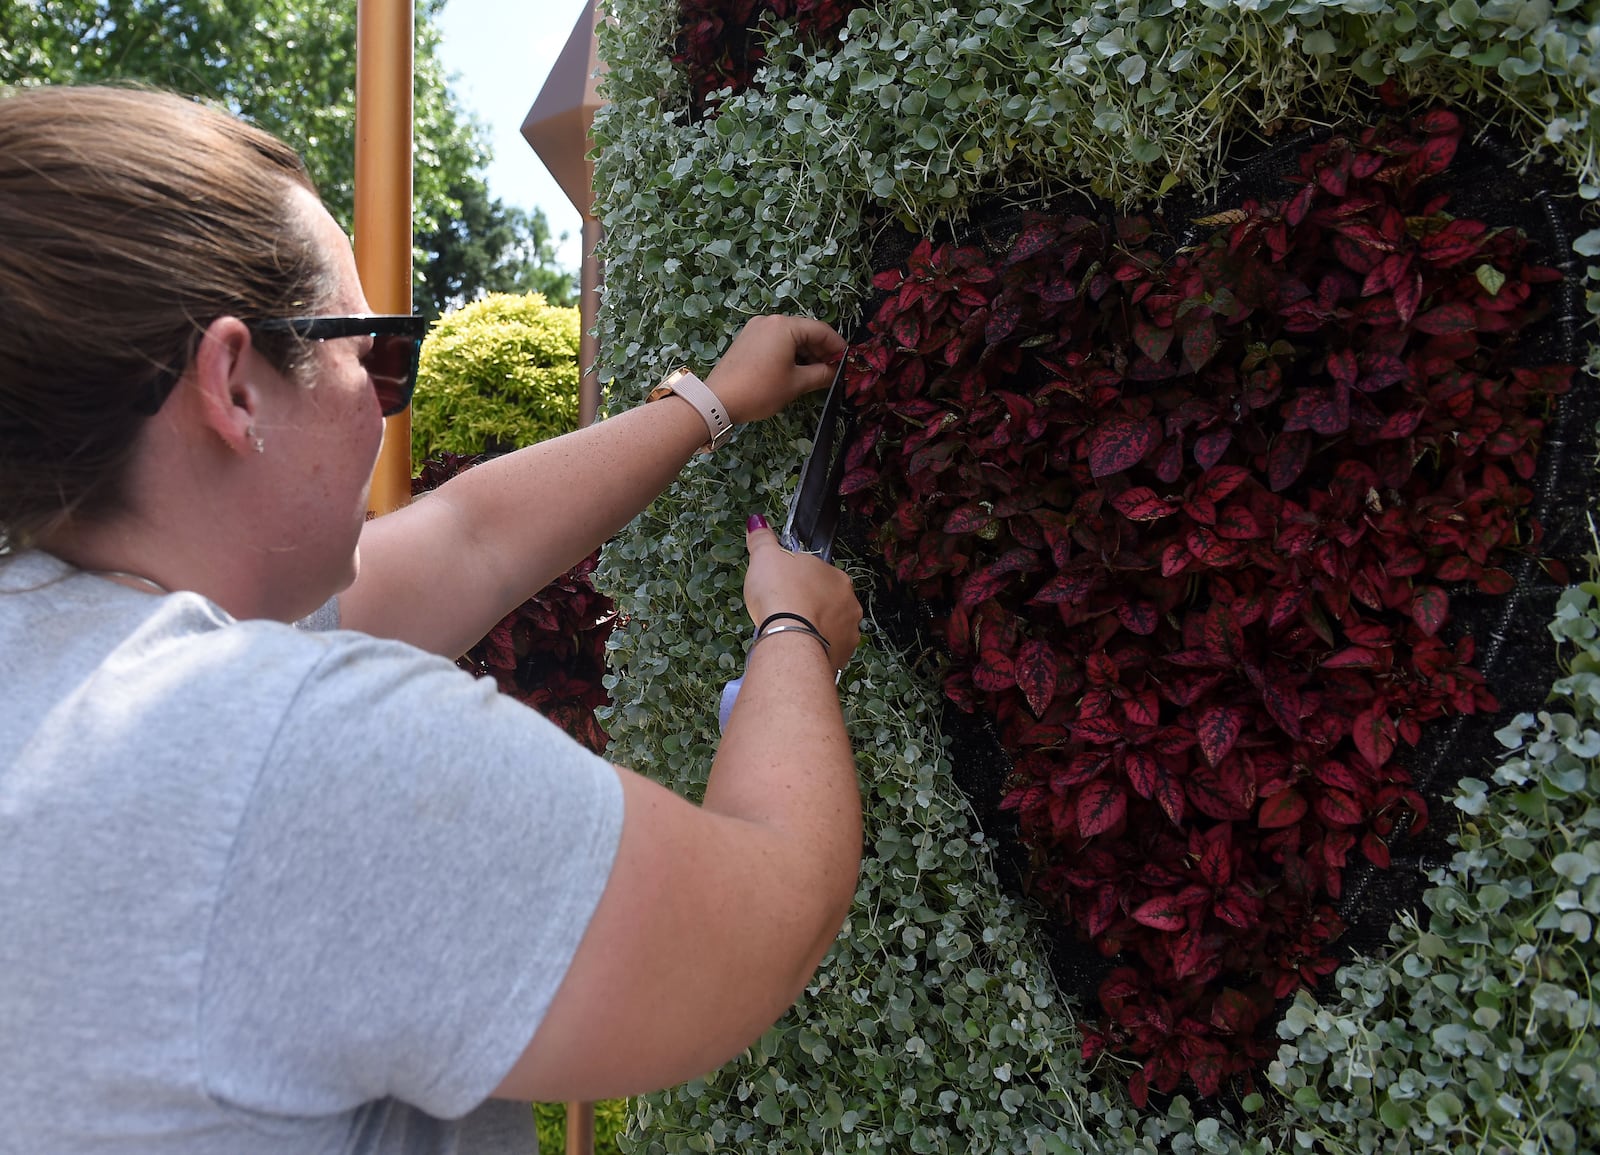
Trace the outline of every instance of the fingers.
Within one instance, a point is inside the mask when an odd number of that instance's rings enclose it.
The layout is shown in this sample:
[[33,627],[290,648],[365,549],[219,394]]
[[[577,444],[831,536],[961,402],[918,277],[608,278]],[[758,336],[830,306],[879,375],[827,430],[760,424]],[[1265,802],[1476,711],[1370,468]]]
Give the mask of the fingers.
[[759,514],[752,514],[747,520],[747,547],[752,557],[756,556],[758,551],[783,548],[764,516]]
[[707,378],[707,384],[720,396],[736,423],[757,420],[774,415],[796,397],[828,387],[833,378],[836,366],[847,346],[844,338],[825,323],[808,317],[771,315],[755,318],[748,322]]
[[801,392],[814,392],[828,387],[834,378],[839,363],[847,349],[847,342],[833,328],[825,323],[811,318],[795,316],[785,318],[793,345],[795,367],[793,377]]
[[812,318],[800,316],[786,317],[795,350],[795,360],[800,365],[819,364],[830,366],[836,365],[847,348],[847,341],[828,324]]
[[837,366],[833,364],[822,363],[797,365],[793,373],[794,379],[801,393],[809,393],[824,389],[830,386],[836,374]]

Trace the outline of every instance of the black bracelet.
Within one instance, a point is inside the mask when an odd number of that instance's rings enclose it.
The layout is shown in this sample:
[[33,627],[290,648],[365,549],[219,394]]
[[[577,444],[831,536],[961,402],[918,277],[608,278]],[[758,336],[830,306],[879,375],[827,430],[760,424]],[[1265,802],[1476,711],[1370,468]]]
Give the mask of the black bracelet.
[[822,636],[813,623],[802,616],[791,612],[777,612],[767,616],[759,625],[755,631],[758,638],[770,625],[779,620],[792,620],[800,623],[821,638]]

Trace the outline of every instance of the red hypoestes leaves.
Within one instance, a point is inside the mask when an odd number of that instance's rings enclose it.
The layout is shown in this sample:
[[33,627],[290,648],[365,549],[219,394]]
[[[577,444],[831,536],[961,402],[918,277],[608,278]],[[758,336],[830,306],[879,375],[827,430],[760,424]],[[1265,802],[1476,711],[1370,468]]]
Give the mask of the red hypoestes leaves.
[[1168,932],[1182,931],[1187,925],[1187,909],[1172,896],[1163,896],[1146,901],[1132,912],[1132,916],[1135,921],[1156,930]]
[[1103,422],[1093,433],[1089,447],[1089,459],[1092,475],[1098,478],[1125,471],[1138,464],[1160,440],[1160,425],[1152,418],[1116,417]]
[[1111,505],[1131,521],[1152,521],[1175,514],[1180,507],[1158,496],[1154,490],[1144,486],[1134,486],[1111,498]]
[[1357,748],[1370,767],[1376,770],[1386,765],[1393,753],[1396,739],[1396,729],[1386,709],[1380,703],[1356,716],[1352,721],[1351,734]]
[[1202,753],[1211,766],[1217,767],[1231,750],[1241,733],[1244,717],[1243,712],[1235,707],[1219,706],[1205,711],[1200,717],[1196,728]]
[[[1186,1075],[1205,1094],[1272,1051],[1261,1009],[1329,971],[1342,873],[1358,855],[1381,865],[1395,824],[1421,806],[1394,751],[1441,714],[1489,708],[1469,648],[1443,645],[1450,586],[1508,589],[1506,554],[1534,537],[1521,525],[1548,399],[1570,387],[1571,367],[1502,368],[1501,349],[1539,310],[1519,236],[1457,216],[1416,181],[1450,156],[1462,131],[1452,116],[1432,116],[1408,132],[1392,125],[1309,148],[1287,202],[1245,206],[1161,268],[1152,223],[1029,216],[1008,253],[919,243],[903,274],[879,277],[888,298],[846,372],[864,440],[848,461],[852,508],[871,526],[890,572],[940,610],[953,664],[946,691],[964,709],[986,711],[1014,766],[1003,804],[1016,814],[1041,893],[1132,977],[1102,988],[1101,1046],[1145,1064],[1134,1090],[1173,1091]],[[1471,270],[1489,263],[1507,279],[1489,295]]]
[[1416,329],[1426,334],[1441,335],[1470,332],[1476,327],[1476,315],[1471,305],[1463,302],[1454,302],[1439,306],[1416,317],[1414,323]]
[[1424,633],[1430,636],[1436,634],[1448,617],[1448,597],[1443,590],[1435,586],[1423,586],[1416,590],[1411,602],[1411,616]]
[[1295,791],[1288,790],[1270,796],[1263,800],[1257,818],[1258,823],[1261,827],[1270,829],[1290,826],[1298,823],[1305,814],[1308,808],[1304,797]]
[[1268,454],[1267,473],[1269,486],[1273,492],[1281,492],[1295,483],[1300,477],[1309,461],[1312,445],[1311,439],[1302,433],[1284,432],[1276,438]]
[[1093,781],[1084,786],[1077,803],[1077,819],[1080,834],[1086,838],[1108,831],[1122,821],[1126,811],[1127,796],[1122,787],[1114,783],[1103,781]]
[[1050,643],[1040,640],[1030,640],[1022,645],[1014,662],[1016,683],[1023,692],[1030,708],[1037,717],[1044,714],[1055,692],[1059,668],[1056,654]]

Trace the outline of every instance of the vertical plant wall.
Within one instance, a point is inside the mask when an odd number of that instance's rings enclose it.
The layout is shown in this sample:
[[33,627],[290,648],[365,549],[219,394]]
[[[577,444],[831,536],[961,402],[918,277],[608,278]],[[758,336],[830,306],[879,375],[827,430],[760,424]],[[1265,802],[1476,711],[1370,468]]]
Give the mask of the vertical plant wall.
[[[1168,195],[1199,197],[1218,180],[1231,143],[1368,112],[1378,87],[1496,117],[1504,133],[1559,164],[1584,200],[1600,193],[1589,110],[1600,32],[1548,0],[1494,4],[1263,3],[1024,3],[1019,0],[746,5],[615,0],[602,40],[610,104],[597,121],[599,201],[607,232],[601,371],[616,405],[635,402],[674,365],[711,365],[749,315],[806,312],[855,331],[873,292],[871,252],[892,229],[948,242],[977,206],[1091,194],[1130,210]],[[1327,1007],[1302,994],[1278,1031],[1276,1056],[1254,1088],[1200,1101],[1189,1083],[1135,1106],[1127,1089],[1141,1062],[1083,1046],[1099,1007],[1067,1005],[1051,976],[1032,914],[1000,886],[990,849],[953,777],[951,752],[938,727],[940,685],[882,630],[870,630],[841,687],[868,806],[863,880],[847,927],[798,1007],[744,1057],[705,1079],[638,1101],[625,1145],[636,1151],[1205,1151],[1475,1149],[1484,1136],[1535,1136],[1549,1080],[1492,1078],[1502,1040],[1474,1004],[1431,1004],[1414,1040],[1393,1020],[1376,1035],[1371,1008],[1402,1004],[1478,948],[1418,923],[1398,926],[1396,956],[1427,959],[1351,971]],[[813,418],[805,403],[688,466],[670,491],[604,551],[598,578],[626,621],[612,636],[608,755],[692,794],[701,786],[715,746],[718,693],[740,668],[748,629],[740,601],[745,516],[782,514]],[[1507,903],[1567,878],[1578,912],[1590,898],[1570,857],[1548,879],[1528,865],[1585,849],[1542,842],[1507,873]],[[1564,1015],[1538,1041],[1553,1050],[1587,1033],[1592,1012],[1578,985],[1541,977]],[[1600,1101],[1600,1080],[1581,1061],[1563,1086],[1574,1144]],[[1502,817],[1534,806],[1479,790],[1464,800],[1478,819],[1476,856]],[[1590,790],[1593,770],[1551,758],[1546,798]],[[1500,1004],[1516,1003],[1519,981],[1478,977]],[[1576,722],[1568,725],[1580,759],[1589,732]],[[718,45],[738,44],[719,74]],[[1341,1059],[1356,1038],[1371,1052]],[[1492,1090],[1448,1092],[1475,1079]],[[1437,879],[1464,894],[1476,883]]]

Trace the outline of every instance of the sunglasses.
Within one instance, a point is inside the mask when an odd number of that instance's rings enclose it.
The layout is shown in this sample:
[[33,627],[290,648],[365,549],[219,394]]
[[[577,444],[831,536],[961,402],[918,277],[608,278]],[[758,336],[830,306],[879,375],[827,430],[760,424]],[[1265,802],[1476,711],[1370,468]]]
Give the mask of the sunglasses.
[[420,315],[367,314],[363,315],[276,318],[248,322],[252,328],[267,332],[290,332],[305,340],[321,340],[365,336],[373,337],[373,346],[361,360],[371,379],[384,417],[393,416],[405,410],[411,401],[416,382],[421,348],[428,326],[427,318]]

